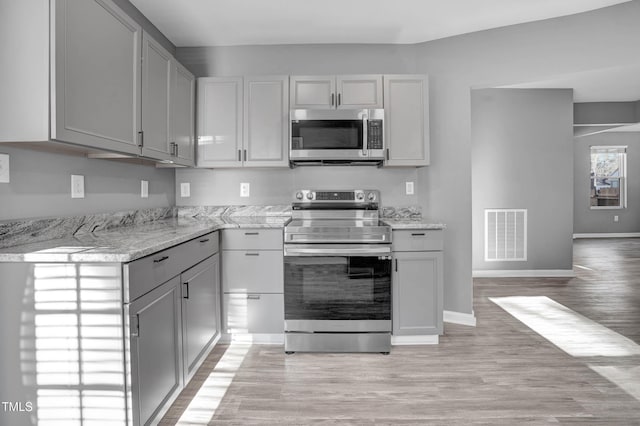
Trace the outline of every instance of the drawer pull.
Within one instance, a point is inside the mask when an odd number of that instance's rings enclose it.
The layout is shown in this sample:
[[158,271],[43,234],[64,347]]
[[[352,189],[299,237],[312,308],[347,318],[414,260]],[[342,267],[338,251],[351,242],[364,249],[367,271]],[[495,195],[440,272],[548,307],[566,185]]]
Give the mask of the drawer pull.
[[427,234],[423,233],[412,233],[411,236],[424,236]]
[[156,263],[160,263],[168,259],[170,257],[168,256],[162,256],[161,258],[157,259],[156,259],[152,262]]
[[258,294],[248,294],[247,297],[248,300],[260,300],[260,295]]
[[259,232],[245,232],[244,234],[248,236],[251,235],[256,236],[254,235],[259,235]]
[[245,253],[245,256],[259,256],[259,253],[257,252],[249,252]]
[[211,240],[208,238],[204,239],[198,241],[201,243],[205,243]]

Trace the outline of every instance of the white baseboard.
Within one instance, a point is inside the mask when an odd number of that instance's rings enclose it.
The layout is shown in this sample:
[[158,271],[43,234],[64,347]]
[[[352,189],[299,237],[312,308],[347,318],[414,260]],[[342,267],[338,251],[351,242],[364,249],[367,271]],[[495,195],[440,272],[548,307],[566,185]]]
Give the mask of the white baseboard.
[[391,344],[395,346],[396,345],[416,345],[435,344],[439,343],[439,335],[419,335],[417,336],[391,336]]
[[221,340],[222,343],[243,343],[266,344],[270,344],[279,345],[284,344],[284,334],[257,334],[235,333],[233,334],[223,334]]
[[443,313],[443,322],[476,327],[476,318],[473,312],[470,314],[452,311],[445,310]]
[[636,233],[579,233],[573,234],[573,239],[592,238],[640,238],[640,233],[634,232]]
[[535,277],[539,278],[548,277],[566,277],[570,278],[576,276],[573,270],[474,270],[471,275],[475,278],[496,278],[519,277],[523,278],[530,277]]

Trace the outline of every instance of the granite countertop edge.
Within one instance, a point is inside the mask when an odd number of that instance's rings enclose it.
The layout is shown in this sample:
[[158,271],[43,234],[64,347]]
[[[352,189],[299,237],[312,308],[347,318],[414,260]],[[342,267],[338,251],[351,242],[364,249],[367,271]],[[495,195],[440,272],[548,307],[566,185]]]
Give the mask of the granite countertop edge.
[[260,217],[246,217],[197,219],[174,218],[162,220],[147,224],[128,226],[70,237],[8,247],[0,249],[0,262],[16,262],[20,263],[41,262],[65,262],[126,263],[191,240],[211,232],[224,229],[282,229],[290,217],[280,217],[268,216]]
[[446,225],[442,223],[436,223],[430,222],[420,218],[381,218],[382,222],[386,224],[392,228],[392,230],[412,229],[431,230],[442,230],[446,229]]

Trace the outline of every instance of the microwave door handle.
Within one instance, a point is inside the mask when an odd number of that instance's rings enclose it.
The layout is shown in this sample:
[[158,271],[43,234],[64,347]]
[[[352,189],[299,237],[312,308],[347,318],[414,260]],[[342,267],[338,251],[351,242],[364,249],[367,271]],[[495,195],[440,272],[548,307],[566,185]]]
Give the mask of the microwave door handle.
[[365,114],[362,119],[363,125],[363,147],[362,152],[364,157],[368,157],[368,118]]

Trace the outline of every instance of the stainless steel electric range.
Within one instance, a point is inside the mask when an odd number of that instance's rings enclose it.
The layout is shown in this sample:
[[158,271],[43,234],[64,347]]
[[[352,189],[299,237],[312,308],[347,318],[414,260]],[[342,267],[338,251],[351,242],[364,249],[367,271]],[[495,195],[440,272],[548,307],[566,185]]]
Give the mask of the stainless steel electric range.
[[374,190],[300,190],[295,193],[292,205],[292,219],[284,231],[285,349],[287,353],[302,351],[325,352],[375,352],[388,353],[390,349],[391,315],[391,229],[379,221],[379,192]]

